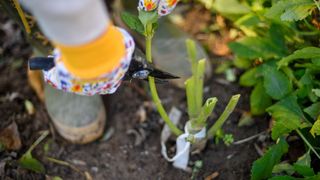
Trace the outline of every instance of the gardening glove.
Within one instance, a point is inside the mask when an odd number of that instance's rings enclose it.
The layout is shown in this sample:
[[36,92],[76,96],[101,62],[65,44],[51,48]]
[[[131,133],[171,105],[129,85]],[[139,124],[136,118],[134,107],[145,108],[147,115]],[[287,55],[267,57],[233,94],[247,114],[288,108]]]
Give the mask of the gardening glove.
[[[109,51],[101,50],[102,57],[101,58],[97,49],[92,53],[97,53],[97,56],[91,53],[85,54],[86,53],[72,54],[70,58],[68,54],[63,54],[70,49],[66,49],[60,50],[61,46],[57,46],[53,54],[55,65],[52,69],[43,71],[45,82],[57,89],[78,94],[91,96],[97,94],[111,94],[115,92],[120,85],[123,78],[129,67],[135,46],[133,39],[124,29],[112,26],[111,28],[120,35],[121,39],[115,39],[115,41],[119,41],[121,45],[125,48],[123,53],[119,56],[114,57],[115,52]],[[90,60],[97,60],[91,64],[93,65],[98,64],[97,67],[89,67],[88,64],[81,64],[76,61],[83,58],[78,56],[86,56]],[[111,47],[116,43],[107,42],[111,45],[99,45],[115,50]],[[103,43],[104,39],[103,37],[98,40],[97,44]],[[99,63],[98,60],[104,61],[106,63]],[[73,65],[72,61],[73,59],[75,63]],[[101,48],[97,47],[95,48],[99,49]]]
[[164,16],[170,14],[176,6],[179,1],[180,0],[139,0],[138,9],[141,10],[148,11],[152,11],[158,8],[157,11],[159,16]]
[[54,87],[63,91],[76,93],[82,95],[109,94],[114,93],[120,85],[121,81],[129,67],[131,59],[135,46],[133,39],[125,30],[113,26],[109,19],[108,13],[102,0],[57,0],[53,1],[49,0],[20,0],[24,4],[36,18],[40,27],[44,33],[51,41],[55,48],[53,55],[55,67],[49,70],[43,71],[45,81]]

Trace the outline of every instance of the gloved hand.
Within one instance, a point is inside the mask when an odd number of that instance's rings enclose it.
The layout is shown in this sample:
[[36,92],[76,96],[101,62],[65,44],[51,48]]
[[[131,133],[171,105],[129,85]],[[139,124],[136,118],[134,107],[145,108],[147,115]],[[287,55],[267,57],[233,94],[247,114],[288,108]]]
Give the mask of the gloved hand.
[[179,1],[180,0],[139,0],[138,10],[150,11],[157,9],[159,16],[164,16],[170,14],[176,6]]
[[[91,96],[97,94],[113,94],[120,85],[121,81],[129,67],[133,52],[135,48],[135,44],[133,38],[123,29],[116,27],[112,26],[108,28],[114,28],[115,31],[119,31],[123,38],[117,40],[125,46],[125,51],[119,62],[112,70],[101,75],[96,77],[93,75],[83,74],[91,79],[84,79],[70,72],[70,69],[67,68],[64,60],[63,59],[63,55],[59,49],[59,47],[54,50],[53,56],[55,60],[55,67],[47,71],[43,71],[44,77],[45,82],[57,89],[78,94],[83,95]],[[110,61],[107,57],[107,53],[105,61]],[[114,42],[110,42],[108,43],[114,44]],[[112,52],[105,52],[108,53],[114,53]],[[100,42],[96,42],[96,44]],[[90,62],[90,56],[89,59]],[[95,74],[95,72],[92,73]]]

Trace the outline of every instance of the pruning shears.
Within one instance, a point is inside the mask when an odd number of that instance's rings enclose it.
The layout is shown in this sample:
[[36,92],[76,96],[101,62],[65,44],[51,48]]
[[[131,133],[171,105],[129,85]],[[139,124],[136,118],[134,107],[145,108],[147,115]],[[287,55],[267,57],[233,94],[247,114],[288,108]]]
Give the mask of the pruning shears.
[[[150,76],[155,78],[155,82],[158,83],[164,83],[168,81],[170,79],[178,79],[179,77],[170,73],[156,68],[151,64],[147,62],[145,54],[140,50],[141,49],[136,48],[133,55],[130,66],[123,79],[129,81],[133,79],[136,79],[148,81],[148,77]],[[30,70],[43,70],[47,71],[51,69],[55,66],[54,59],[54,57],[35,57],[30,59],[28,63],[29,65]]]

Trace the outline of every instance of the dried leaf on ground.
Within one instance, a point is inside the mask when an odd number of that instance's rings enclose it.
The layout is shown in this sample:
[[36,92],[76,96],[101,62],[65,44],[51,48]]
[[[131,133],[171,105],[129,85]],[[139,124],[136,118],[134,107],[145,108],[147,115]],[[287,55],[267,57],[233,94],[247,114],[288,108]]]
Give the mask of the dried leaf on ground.
[[12,150],[19,150],[21,147],[21,142],[20,135],[18,130],[17,125],[13,120],[12,123],[5,128],[1,130],[0,131],[0,143],[4,145],[5,149]]

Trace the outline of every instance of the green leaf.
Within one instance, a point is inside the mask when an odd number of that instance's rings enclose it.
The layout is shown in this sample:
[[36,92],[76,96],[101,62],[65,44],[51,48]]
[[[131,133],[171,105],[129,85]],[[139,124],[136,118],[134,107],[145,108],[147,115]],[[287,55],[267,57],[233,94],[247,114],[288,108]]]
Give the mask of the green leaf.
[[250,69],[243,74],[241,75],[239,83],[240,85],[248,87],[253,86],[258,83],[259,78],[257,77],[258,73],[257,72],[257,68],[252,68]]
[[320,58],[314,58],[311,60],[314,65],[319,66],[320,66]]
[[42,140],[46,138],[49,133],[49,131],[47,130],[42,133],[42,134],[30,147],[26,153],[22,155],[22,157],[18,160],[20,166],[26,169],[28,169],[38,173],[43,173],[45,170],[44,166],[36,159],[32,157],[32,154],[31,154],[33,150]]
[[272,106],[267,109],[267,113],[268,111],[272,116],[275,121],[275,122],[272,128],[272,137],[274,140],[281,136],[291,132],[291,131],[299,128],[302,124],[302,120],[305,119],[304,115],[297,102],[296,97],[292,96],[289,96]]
[[263,58],[265,59],[277,57],[281,57],[284,55],[281,49],[279,49],[275,43],[270,40],[270,38],[252,37],[244,37],[235,42],[232,42],[228,44],[229,48],[240,58],[246,58],[250,59]]
[[312,92],[318,97],[320,97],[320,89],[312,89]]
[[280,68],[283,66],[288,66],[293,60],[300,59],[307,59],[316,58],[320,58],[320,48],[314,47],[307,47],[299,50],[297,50],[292,54],[284,58],[282,58],[277,64],[279,69]]
[[236,25],[240,27],[241,26],[250,27],[258,25],[258,23],[260,23],[261,22],[259,17],[255,14],[253,13],[249,13],[251,14],[246,14],[244,15],[235,22],[235,26]]
[[319,180],[320,178],[320,173],[317,174],[317,175],[310,177],[306,177],[302,180]]
[[320,114],[320,102],[316,102],[318,103],[315,103],[308,107],[303,110],[305,112],[311,117],[314,119],[318,119],[317,118]]
[[282,98],[288,94],[292,91],[292,84],[288,77],[282,72],[277,70],[276,67],[265,64],[263,66],[264,86],[268,95],[270,95],[273,99],[277,99],[278,100]]
[[279,1],[270,8],[265,15],[266,17],[274,19],[279,19],[279,18],[284,21],[294,21],[301,20],[307,17],[315,7],[314,1],[310,0],[281,0],[283,1]]
[[300,175],[307,176],[311,176],[315,175],[314,171],[311,167],[310,165],[311,163],[310,151],[309,151],[302,156],[300,157],[299,158],[295,164],[294,162],[294,166],[293,164],[295,171],[297,171]]
[[138,17],[132,14],[127,12],[123,12],[122,14],[121,12],[121,18],[124,23],[131,29],[136,31],[141,34],[144,35],[144,27],[142,23],[141,22]]
[[250,60],[249,59],[236,57],[233,62],[235,66],[241,69],[247,69],[251,67],[252,61]]
[[289,145],[287,143],[284,138],[280,138],[282,139],[279,139],[278,143],[270,147],[268,151],[266,152],[264,156],[255,161],[251,170],[251,180],[258,180],[265,179],[271,176],[274,166],[279,163],[283,154],[287,153]]
[[266,93],[262,82],[261,82],[257,84],[253,90],[250,96],[250,101],[251,113],[254,115],[261,115],[265,113],[266,108],[267,108],[272,105],[272,100],[268,94]]
[[148,24],[152,24],[156,23],[158,19],[158,15],[157,11],[149,11],[151,12],[143,11],[139,11],[139,19],[143,25],[145,30],[147,25]]
[[249,7],[246,6],[242,4],[237,0],[216,0],[214,4],[213,5],[216,10],[221,13],[230,14],[242,14],[249,13],[250,11]]
[[284,54],[287,54],[287,48],[285,42],[285,35],[286,35],[281,25],[273,23],[274,24],[271,24],[269,31],[269,35],[272,42],[274,42],[274,45],[278,47],[280,51]]
[[28,152],[23,155],[19,160],[19,165],[23,168],[34,171],[35,172],[39,173],[43,173],[45,170],[44,166],[36,159],[32,157],[31,152],[28,151]]
[[320,115],[313,125],[310,131],[311,134],[314,138],[315,136],[316,135],[320,135]]
[[284,172],[289,175],[292,175],[295,171],[292,165],[288,163],[282,163],[275,165],[272,171],[273,174],[279,174],[283,172]]

